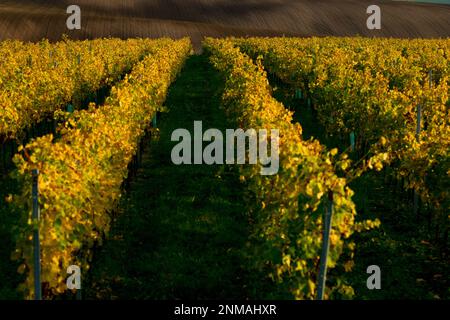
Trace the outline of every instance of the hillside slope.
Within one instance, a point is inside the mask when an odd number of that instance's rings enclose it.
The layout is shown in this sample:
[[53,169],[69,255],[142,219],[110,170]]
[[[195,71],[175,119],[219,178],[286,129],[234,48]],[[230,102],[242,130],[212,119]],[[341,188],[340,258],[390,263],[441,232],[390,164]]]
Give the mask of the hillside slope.
[[[269,35],[321,36],[326,35],[345,36],[352,35],[406,37],[450,37],[450,6],[391,1],[341,0],[243,0],[239,1],[223,0],[36,0],[7,1],[0,0],[0,40],[8,39],[37,40],[44,38],[58,40],[65,33],[77,39],[111,36],[124,38],[131,37],[158,37],[162,36],[181,37],[189,34],[197,45],[203,36],[250,35],[254,36]],[[371,31],[366,28],[366,8],[371,4],[379,4],[382,10],[382,30]],[[82,10],[82,31],[69,31],[65,24],[67,18],[66,9],[71,4],[78,4]]]

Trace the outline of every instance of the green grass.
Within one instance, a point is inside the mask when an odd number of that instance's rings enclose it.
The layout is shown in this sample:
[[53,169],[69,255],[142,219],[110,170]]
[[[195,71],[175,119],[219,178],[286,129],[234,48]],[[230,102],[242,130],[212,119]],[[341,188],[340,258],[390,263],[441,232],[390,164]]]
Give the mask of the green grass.
[[1,242],[0,249],[0,300],[18,299],[22,299],[23,297],[16,289],[20,282],[24,280],[22,276],[17,273],[17,268],[19,267],[20,263],[11,259],[11,253],[15,250],[14,229],[20,221],[20,213],[11,205],[5,201],[7,195],[18,193],[18,187],[12,179],[7,176],[0,176],[0,238]]
[[155,299],[242,299],[247,298],[245,261],[243,251],[248,235],[248,225],[242,198],[243,194],[234,167],[199,165],[173,165],[170,158],[171,150],[175,143],[170,142],[171,133],[178,128],[185,128],[193,132],[193,120],[203,120],[203,129],[212,128],[225,129],[227,125],[223,112],[219,107],[222,90],[222,80],[204,56],[192,56],[177,80],[171,88],[166,103],[168,110],[159,120],[160,138],[148,142],[142,165],[119,209],[119,216],[111,236],[97,255],[86,286],[86,298]]

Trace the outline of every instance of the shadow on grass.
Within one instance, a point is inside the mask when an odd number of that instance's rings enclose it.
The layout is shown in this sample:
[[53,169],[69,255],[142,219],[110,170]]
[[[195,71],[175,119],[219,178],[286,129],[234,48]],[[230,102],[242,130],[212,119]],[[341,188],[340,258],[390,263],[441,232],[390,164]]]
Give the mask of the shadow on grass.
[[222,79],[212,68],[205,56],[192,56],[170,90],[166,104],[170,111],[159,119],[160,138],[156,140],[148,141],[142,165],[128,193],[124,198],[120,207],[119,217],[114,226],[110,237],[97,255],[87,283],[85,298],[93,299],[246,299],[246,274],[242,250],[248,238],[248,224],[237,174],[233,167],[198,165],[173,165],[170,156],[174,143],[169,140],[174,129],[186,127],[192,134],[194,120],[202,120],[204,129],[211,128],[225,129],[227,125],[224,115],[219,106],[222,92]]
[[21,221],[21,214],[13,205],[6,202],[6,199],[9,195],[16,194],[19,189],[15,181],[8,176],[0,176],[0,239],[1,243],[0,248],[0,300],[18,300],[24,298],[22,294],[16,290],[19,284],[24,281],[23,276],[16,272],[21,262],[11,259],[11,255],[15,248],[14,231],[15,229]]

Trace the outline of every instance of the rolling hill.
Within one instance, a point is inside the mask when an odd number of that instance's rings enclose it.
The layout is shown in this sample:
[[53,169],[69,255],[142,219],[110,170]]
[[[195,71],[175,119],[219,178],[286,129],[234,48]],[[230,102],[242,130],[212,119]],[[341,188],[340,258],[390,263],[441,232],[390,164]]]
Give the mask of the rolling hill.
[[[110,36],[123,38],[134,37],[155,37],[168,36],[176,38],[189,35],[197,45],[204,36],[225,36],[229,35],[244,36],[271,36],[280,35],[303,36],[348,36],[352,35],[402,37],[450,37],[450,5],[424,4],[399,1],[333,0],[245,0],[241,1],[219,0],[84,0],[73,1],[63,0],[8,1],[0,0],[0,40],[9,39],[17,39],[35,41],[45,38],[52,40],[60,39],[62,34],[68,34],[71,38],[80,39]],[[66,8],[73,4],[80,5],[82,12],[82,29],[78,31],[69,31],[66,27]],[[382,29],[373,31],[366,29],[366,8],[371,4],[378,4],[382,11]]]

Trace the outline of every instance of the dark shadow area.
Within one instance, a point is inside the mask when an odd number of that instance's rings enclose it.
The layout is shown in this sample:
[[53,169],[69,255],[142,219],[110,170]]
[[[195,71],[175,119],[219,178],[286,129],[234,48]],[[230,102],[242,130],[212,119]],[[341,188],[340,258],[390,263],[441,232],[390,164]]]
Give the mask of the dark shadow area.
[[93,266],[88,278],[84,283],[86,290],[84,297],[90,299],[244,299],[247,295],[246,287],[247,277],[243,252],[248,235],[248,224],[243,205],[243,194],[239,182],[239,178],[232,167],[201,165],[173,165],[171,158],[171,149],[176,143],[171,141],[171,133],[178,128],[185,128],[192,133],[194,120],[202,120],[204,129],[209,128],[225,129],[227,125],[222,111],[219,107],[222,88],[221,81],[204,56],[193,56],[188,61],[178,79],[171,87],[166,104],[170,111],[158,120],[160,133],[160,138],[149,141],[143,157],[142,165],[121,204],[111,235],[96,255]]

